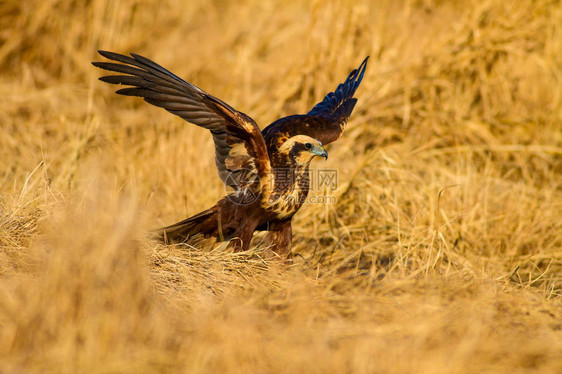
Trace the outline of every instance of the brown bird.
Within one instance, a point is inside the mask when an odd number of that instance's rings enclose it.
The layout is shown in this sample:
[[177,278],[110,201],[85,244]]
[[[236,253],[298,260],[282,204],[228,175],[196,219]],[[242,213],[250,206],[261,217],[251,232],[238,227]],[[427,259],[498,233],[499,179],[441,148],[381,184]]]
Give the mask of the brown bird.
[[124,75],[102,76],[100,80],[108,83],[132,86],[118,90],[118,94],[142,97],[146,102],[165,109],[191,123],[210,130],[215,144],[215,161],[219,177],[232,192],[220,200],[212,207],[173,225],[157,230],[157,234],[166,243],[184,241],[197,234],[229,241],[235,251],[248,250],[254,231],[267,231],[266,240],[278,255],[285,256],[290,251],[292,239],[291,219],[305,201],[309,191],[309,164],[315,156],[329,157],[323,146],[340,138],[357,101],[353,96],[361,82],[366,68],[368,57],[334,91],[330,93],[307,114],[284,117],[272,123],[261,132],[254,120],[245,114],[237,111],[227,104],[177,76],[149,59],[135,54],[131,57],[107,51],[97,51],[104,57],[117,62],[93,62],[94,66]]

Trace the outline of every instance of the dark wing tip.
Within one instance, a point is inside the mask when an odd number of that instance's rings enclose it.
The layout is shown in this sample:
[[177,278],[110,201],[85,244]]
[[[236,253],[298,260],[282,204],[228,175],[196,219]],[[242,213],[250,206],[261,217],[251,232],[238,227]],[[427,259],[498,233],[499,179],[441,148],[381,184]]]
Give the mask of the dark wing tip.
[[367,66],[368,60],[370,56],[367,56],[363,61],[357,70],[358,70],[359,74],[359,75],[357,79],[357,86],[360,84],[363,78]]
[[102,56],[109,59],[114,60],[119,60],[124,58],[126,59],[130,59],[130,57],[119,53],[103,50],[100,49],[96,51]]
[[[308,114],[327,117],[337,121],[350,115],[355,103],[351,104],[354,98],[353,97],[363,78],[365,73],[369,56],[367,56],[362,62],[358,68],[351,71],[344,82],[338,85],[336,90],[327,94],[324,99],[315,106]],[[331,118],[334,116],[339,118]]]
[[117,53],[104,50],[100,50],[102,49],[98,50],[97,49],[98,54],[106,58],[111,59],[116,55],[118,55]]
[[355,89],[358,87],[362,80],[365,73],[368,61],[368,60],[370,56],[367,56],[362,62],[358,68],[353,70],[349,75],[344,84],[344,85],[348,85],[350,81],[351,82],[355,84]]
[[[103,56],[101,57],[111,58],[107,56],[109,55],[108,54],[112,53],[104,50],[98,49],[97,51],[99,55]],[[101,68],[100,63],[101,62],[91,62],[92,64],[93,65],[99,68]]]
[[93,61],[95,62],[91,62],[93,66],[104,69],[105,70],[110,70],[107,68],[114,64],[112,63],[111,63],[103,61]]

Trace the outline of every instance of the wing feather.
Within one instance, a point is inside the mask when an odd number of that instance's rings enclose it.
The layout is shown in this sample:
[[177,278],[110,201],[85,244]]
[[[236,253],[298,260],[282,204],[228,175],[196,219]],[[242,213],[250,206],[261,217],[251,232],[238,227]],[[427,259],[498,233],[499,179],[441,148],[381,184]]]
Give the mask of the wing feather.
[[353,97],[363,78],[369,57],[366,57],[358,68],[353,70],[348,76],[344,82],[338,85],[335,91],[327,94],[322,101],[315,105],[312,110],[305,115],[295,115],[279,119],[268,126],[262,131],[270,152],[278,149],[286,139],[296,135],[306,135],[319,140],[324,144],[328,144],[338,139],[342,134],[348,119],[354,109],[357,99]]
[[[350,115],[357,100],[353,97],[363,78],[366,69],[367,63],[369,57],[366,57],[359,67],[351,72],[345,81],[337,86],[336,90],[327,94],[323,100],[314,106],[312,110],[308,112],[308,115],[315,116],[320,116],[329,118],[337,122],[341,121]],[[353,105],[348,105],[351,101]],[[346,110],[341,110],[343,108]]]
[[220,179],[229,187],[239,191],[249,187],[257,193],[270,174],[270,164],[265,141],[256,123],[248,116],[235,110],[223,101],[208,94],[194,85],[182,79],[156,63],[142,56],[135,54],[131,57],[108,51],[98,51],[102,56],[120,63],[108,62],[92,62],[94,66],[110,71],[127,75],[117,75],[103,76],[99,80],[112,84],[133,86],[117,90],[117,94],[142,97],[146,102],[165,109],[189,122],[211,131],[215,145],[215,161]]

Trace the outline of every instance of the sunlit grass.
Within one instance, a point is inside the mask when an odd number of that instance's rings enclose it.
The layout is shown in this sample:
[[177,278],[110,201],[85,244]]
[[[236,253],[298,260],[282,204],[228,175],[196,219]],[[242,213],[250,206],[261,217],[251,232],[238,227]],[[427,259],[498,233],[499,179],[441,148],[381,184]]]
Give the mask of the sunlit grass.
[[[317,372],[390,373],[559,372],[562,366],[562,187],[562,7],[551,1],[512,2],[485,0],[472,4],[431,1],[277,2],[173,1],[150,2],[97,0],[89,2],[47,1],[8,1],[0,5],[0,282],[0,372]],[[359,102],[342,138],[329,147],[329,161],[314,161],[313,167],[338,170],[335,204],[306,204],[294,219],[293,258],[287,263],[267,260],[258,234],[249,253],[231,253],[224,244],[203,243],[168,247],[149,240],[148,230],[175,222],[210,206],[225,193],[214,167],[212,140],[208,133],[138,99],[115,96],[111,87],[96,80],[103,73],[90,65],[99,49],[143,54],[254,118],[262,128],[280,116],[306,112],[368,55],[372,58],[358,94]]]

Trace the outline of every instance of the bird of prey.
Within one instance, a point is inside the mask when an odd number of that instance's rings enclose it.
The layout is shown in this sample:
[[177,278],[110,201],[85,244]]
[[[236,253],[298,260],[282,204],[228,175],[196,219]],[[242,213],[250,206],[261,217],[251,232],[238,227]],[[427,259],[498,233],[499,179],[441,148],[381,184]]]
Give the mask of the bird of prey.
[[323,146],[338,139],[341,135],[357,101],[354,95],[365,73],[368,57],[334,91],[329,93],[305,115],[294,115],[282,118],[274,122],[261,131],[253,119],[174,74],[151,60],[136,54],[128,56],[106,51],[98,51],[100,55],[115,62],[93,62],[94,66],[121,74],[99,77],[102,82],[131,86],[115,91],[122,95],[142,97],[146,102],[165,109],[191,123],[210,130],[215,144],[215,161],[219,177],[231,191],[212,207],[182,221],[156,231],[160,238],[167,243],[184,241],[197,234],[230,241],[229,245],[236,251],[248,250],[254,231],[267,231],[265,239],[273,251],[284,257],[290,252],[292,239],[291,219],[305,201],[309,188],[309,165],[314,156],[329,157]]

